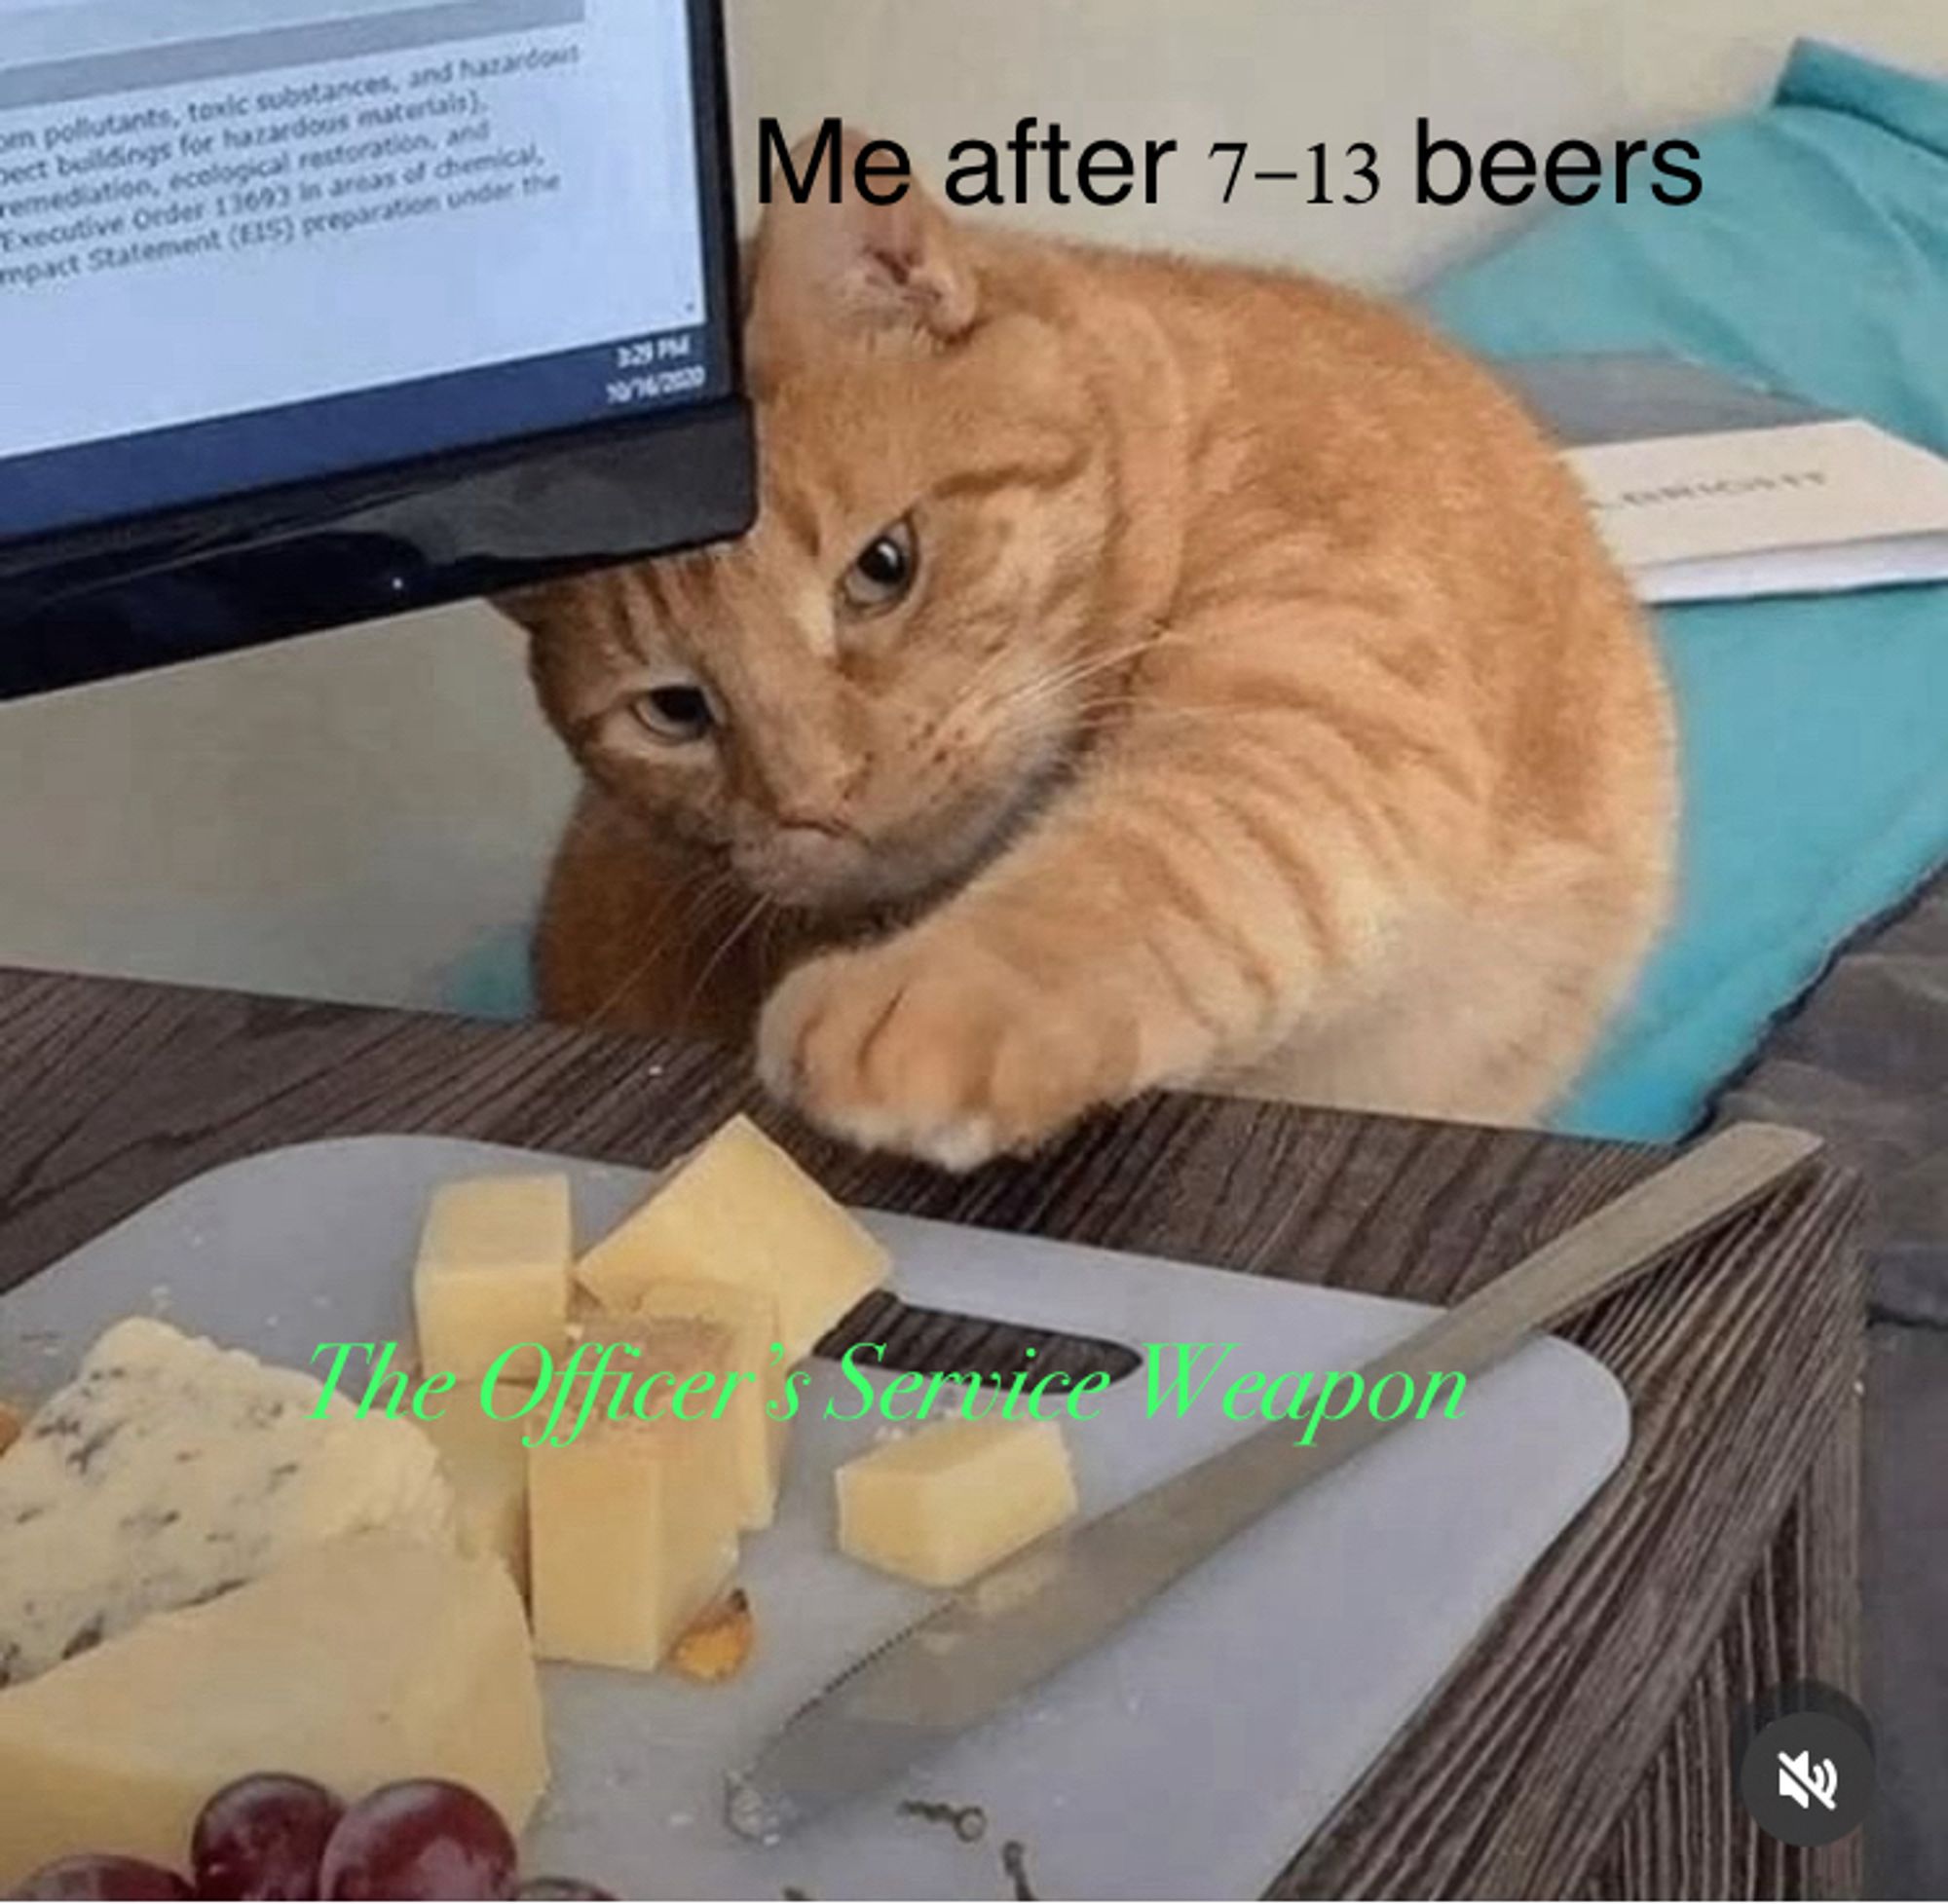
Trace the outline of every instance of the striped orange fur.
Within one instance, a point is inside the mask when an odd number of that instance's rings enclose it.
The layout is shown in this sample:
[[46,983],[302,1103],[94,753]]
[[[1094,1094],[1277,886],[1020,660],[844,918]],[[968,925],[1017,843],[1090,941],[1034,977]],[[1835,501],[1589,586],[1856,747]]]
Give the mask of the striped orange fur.
[[900,205],[774,207],[754,250],[749,347],[763,431],[763,520],[744,543],[568,582],[519,598],[543,705],[585,767],[588,787],[557,863],[538,957],[544,1008],[566,1018],[751,1036],[768,1085],[836,1134],[958,1168],[1037,1144],[1083,1114],[1156,1087],[1206,1087],[1482,1121],[1532,1121],[1572,1082],[1667,915],[1676,802],[1670,707],[1650,638],[1562,467],[1492,378],[1395,310],[1303,278],[1068,246],[955,223],[918,191]]

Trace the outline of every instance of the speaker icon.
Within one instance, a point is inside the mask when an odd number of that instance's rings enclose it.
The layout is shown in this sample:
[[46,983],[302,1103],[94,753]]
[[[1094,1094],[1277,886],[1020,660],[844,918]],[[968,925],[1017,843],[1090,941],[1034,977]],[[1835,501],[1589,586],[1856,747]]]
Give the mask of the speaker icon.
[[1839,1781],[1838,1771],[1831,1759],[1813,1760],[1811,1750],[1806,1748],[1795,1755],[1781,1751],[1778,1754],[1779,1795],[1808,1811],[1815,1800],[1829,1811],[1835,1810]]
[[1779,1843],[1804,1848],[1831,1845],[1860,1828],[1872,1809],[1876,1779],[1871,1730],[1866,1717],[1845,1694],[1817,1682],[1800,1681],[1770,1694],[1744,1716],[1734,1736],[1735,1778],[1739,1797],[1758,1827]]

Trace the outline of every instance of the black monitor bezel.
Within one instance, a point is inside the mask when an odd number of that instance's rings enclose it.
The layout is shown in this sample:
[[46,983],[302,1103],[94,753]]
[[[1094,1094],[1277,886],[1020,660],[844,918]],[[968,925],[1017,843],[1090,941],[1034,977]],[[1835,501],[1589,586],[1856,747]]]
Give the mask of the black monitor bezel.
[[0,544],[0,701],[522,586],[559,576],[741,535],[755,518],[755,446],[741,353],[729,73],[722,0],[689,0],[710,334],[730,393],[702,403],[587,425]]

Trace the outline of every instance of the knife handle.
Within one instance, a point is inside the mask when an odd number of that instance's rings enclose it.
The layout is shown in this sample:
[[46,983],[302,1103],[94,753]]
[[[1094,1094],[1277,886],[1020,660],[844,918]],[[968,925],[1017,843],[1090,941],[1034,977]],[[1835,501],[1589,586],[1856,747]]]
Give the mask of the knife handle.
[[[1529,1339],[1639,1279],[1679,1248],[1751,1205],[1820,1151],[1819,1138],[1784,1127],[1748,1123],[1730,1127],[1593,1213],[1358,1371],[1364,1395],[1393,1371],[1438,1371],[1475,1379]],[[1295,1447],[1290,1424],[1275,1424],[1152,1492],[1179,1512],[1229,1468],[1228,1512],[1240,1526],[1296,1488],[1321,1477],[1389,1433],[1398,1423],[1357,1407],[1342,1417],[1324,1420],[1311,1443]]]
[[1385,1367],[1398,1368],[1408,1358],[1472,1375],[1484,1370],[1530,1334],[1550,1328],[1637,1279],[1677,1249],[1740,1212],[1819,1152],[1822,1141],[1813,1135],[1782,1127],[1748,1123],[1732,1126],[1582,1220],[1388,1354]]

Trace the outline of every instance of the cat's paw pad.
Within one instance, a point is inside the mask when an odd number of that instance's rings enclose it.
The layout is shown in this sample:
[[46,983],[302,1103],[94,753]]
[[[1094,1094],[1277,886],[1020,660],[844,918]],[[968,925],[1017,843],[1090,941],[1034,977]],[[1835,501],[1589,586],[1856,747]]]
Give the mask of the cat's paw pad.
[[901,1152],[957,1172],[1037,1146],[1093,1106],[1124,1095],[1108,1044],[1089,1014],[1065,1009],[1000,955],[921,932],[872,950],[825,955],[797,971],[773,994],[761,1023],[758,1053],[761,1076],[768,1089],[830,1132],[865,1148]]

